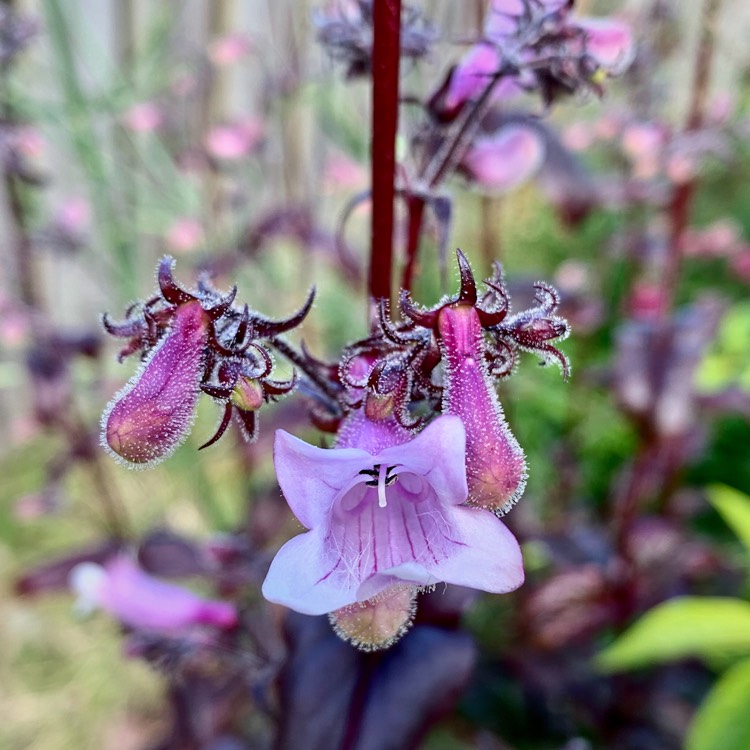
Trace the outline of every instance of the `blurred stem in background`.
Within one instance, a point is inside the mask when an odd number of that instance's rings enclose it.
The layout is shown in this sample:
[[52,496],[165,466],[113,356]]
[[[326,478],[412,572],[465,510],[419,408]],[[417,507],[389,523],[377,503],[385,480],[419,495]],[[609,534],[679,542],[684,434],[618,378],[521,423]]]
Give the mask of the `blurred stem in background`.
[[132,299],[138,296],[139,289],[137,248],[132,240],[123,229],[123,223],[110,188],[114,183],[102,156],[104,150],[97,133],[89,102],[80,83],[73,50],[75,39],[71,32],[67,15],[60,0],[43,0],[47,28],[58,72],[60,86],[64,96],[64,110],[67,120],[67,129],[73,149],[87,180],[90,199],[101,241],[109,247],[109,255],[115,262],[115,282],[123,299]]
[[[203,93],[203,100],[199,117],[201,138],[205,139],[212,127],[227,116],[227,89],[226,72],[218,65],[212,70]],[[229,31],[231,25],[232,5],[231,0],[215,0],[206,6],[206,24],[208,39],[208,44]],[[205,200],[208,218],[215,232],[222,213],[221,209],[221,177],[214,168],[207,172]]]
[[[699,129],[703,126],[715,49],[716,30],[722,0],[705,0],[703,7],[700,27],[701,31],[695,58],[690,100],[684,131],[688,133]],[[683,254],[682,247],[684,233],[688,226],[697,186],[697,178],[693,178],[675,187],[669,208],[670,230],[666,262],[662,280],[662,288],[663,302],[660,308],[663,316],[667,316],[672,309],[681,271]]]
[[[112,16],[114,43],[114,55],[118,73],[126,86],[130,87],[134,84],[135,39],[135,10],[133,0],[120,0],[112,6]],[[133,226],[138,226],[138,217],[137,190],[134,172],[137,158],[137,153],[130,134],[121,122],[115,125],[115,155],[118,172],[119,205],[128,211]]]

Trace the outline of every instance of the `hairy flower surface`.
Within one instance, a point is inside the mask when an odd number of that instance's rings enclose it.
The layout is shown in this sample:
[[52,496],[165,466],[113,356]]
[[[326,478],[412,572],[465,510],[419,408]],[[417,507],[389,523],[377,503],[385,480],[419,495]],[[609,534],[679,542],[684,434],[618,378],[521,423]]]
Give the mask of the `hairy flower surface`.
[[444,391],[444,413],[457,415],[463,422],[467,435],[466,458],[467,481],[470,501],[489,510],[504,512],[521,496],[525,487],[527,474],[524,454],[508,426],[487,369],[485,352],[486,346],[478,313],[474,306],[457,304],[443,308],[439,313],[438,328],[444,353],[446,387]]
[[79,564],[71,573],[71,587],[80,597],[79,604],[89,609],[93,606],[101,607],[125,625],[136,628],[166,632],[178,631],[196,625],[209,625],[224,629],[234,627],[237,621],[236,611],[232,603],[204,599],[186,588],[154,578],[142,571],[128,555],[118,555],[103,567],[92,563]]
[[272,379],[273,359],[268,347],[273,338],[299,325],[309,310],[313,299],[312,292],[303,308],[286,320],[272,321],[250,310],[248,306],[232,307],[237,291],[234,286],[226,296],[211,287],[206,278],[200,278],[195,290],[189,291],[179,286],[172,276],[173,260],[167,256],[160,262],[157,273],[159,292],[147,301],[130,305],[124,321],[115,324],[105,314],[103,321],[106,332],[129,341],[119,354],[119,360],[140,352],[142,366],[126,387],[115,396],[102,417],[101,443],[116,459],[129,466],[142,468],[159,462],[171,454],[186,437],[192,425],[198,398],[201,392],[208,394],[225,407],[215,435],[200,447],[205,448],[221,439],[233,416],[244,438],[251,442],[257,437],[258,421],[257,414],[263,404],[291,392],[296,385],[296,375],[286,382]]
[[196,404],[199,394],[205,347],[208,340],[208,317],[198,301],[182,305],[176,312],[172,329],[151,352],[139,372],[111,403],[102,420],[103,431],[102,443],[116,459],[138,465],[147,465],[169,455],[183,440],[191,427]]
[[428,586],[441,582],[454,583],[494,593],[503,593],[517,588],[523,581],[522,559],[517,541],[496,517],[483,509],[466,507],[465,430],[459,417],[439,416],[417,436],[404,442],[404,431],[393,419],[373,422],[358,414],[359,429],[349,430],[351,447],[323,449],[312,446],[282,431],[276,432],[275,463],[279,483],[290,507],[308,531],[287,542],[275,557],[262,588],[266,598],[306,614],[319,615],[394,592],[399,585]]

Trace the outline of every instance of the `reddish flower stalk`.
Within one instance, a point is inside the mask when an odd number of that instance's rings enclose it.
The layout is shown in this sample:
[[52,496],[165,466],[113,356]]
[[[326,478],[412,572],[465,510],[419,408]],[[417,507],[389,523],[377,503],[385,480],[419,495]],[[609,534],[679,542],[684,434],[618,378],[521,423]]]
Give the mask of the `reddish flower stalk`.
[[408,225],[407,236],[406,261],[404,268],[401,287],[407,291],[411,291],[418,258],[418,254],[422,230],[425,202],[421,195],[409,194],[407,198]]
[[[702,128],[715,48],[716,27],[722,0],[706,0],[702,14],[702,31],[697,50],[693,78],[690,103],[685,126],[686,133]],[[674,190],[669,208],[670,226],[669,247],[665,270],[662,279],[662,293],[664,301],[661,314],[666,316],[671,309],[682,266],[682,239],[689,223],[697,182],[693,179],[677,186]]]
[[395,188],[394,184],[396,163],[395,146],[398,122],[400,42],[401,30],[401,0],[377,0],[373,5],[373,25],[374,31],[372,61],[373,92],[372,99],[372,143],[371,147],[372,181],[372,217],[370,263],[368,285],[370,296],[374,299],[390,299],[393,255],[394,205]]

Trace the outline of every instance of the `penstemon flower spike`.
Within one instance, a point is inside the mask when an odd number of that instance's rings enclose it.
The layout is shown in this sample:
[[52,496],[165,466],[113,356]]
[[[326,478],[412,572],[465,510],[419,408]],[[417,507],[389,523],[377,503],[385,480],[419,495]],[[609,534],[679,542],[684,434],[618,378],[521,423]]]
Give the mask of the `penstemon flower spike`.
[[141,367],[125,388],[118,393],[105,411],[102,420],[102,445],[119,461],[129,466],[142,468],[154,465],[169,456],[185,439],[191,428],[199,394],[204,392],[224,406],[216,433],[200,447],[209,447],[222,436],[234,417],[245,439],[252,440],[257,436],[257,413],[263,404],[289,393],[297,386],[296,375],[287,381],[272,380],[273,360],[269,347],[271,340],[299,325],[310,310],[314,294],[312,290],[302,308],[286,320],[274,321],[250,311],[247,305],[235,308],[236,286],[222,296],[205,279],[200,279],[194,292],[183,289],[172,277],[173,259],[166,257],[160,262],[157,272],[159,293],[145,302],[129,306],[123,323],[113,323],[106,315],[103,320],[105,330],[112,335],[130,340],[120,353],[120,359],[140,351],[142,359]]

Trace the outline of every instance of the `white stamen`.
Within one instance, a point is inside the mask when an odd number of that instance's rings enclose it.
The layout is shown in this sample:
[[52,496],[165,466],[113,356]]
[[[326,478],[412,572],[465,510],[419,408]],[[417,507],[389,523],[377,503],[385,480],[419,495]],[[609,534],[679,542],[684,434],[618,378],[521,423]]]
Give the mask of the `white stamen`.
[[385,508],[387,505],[386,490],[386,478],[388,470],[387,464],[383,463],[379,465],[378,482],[378,504],[380,508]]

